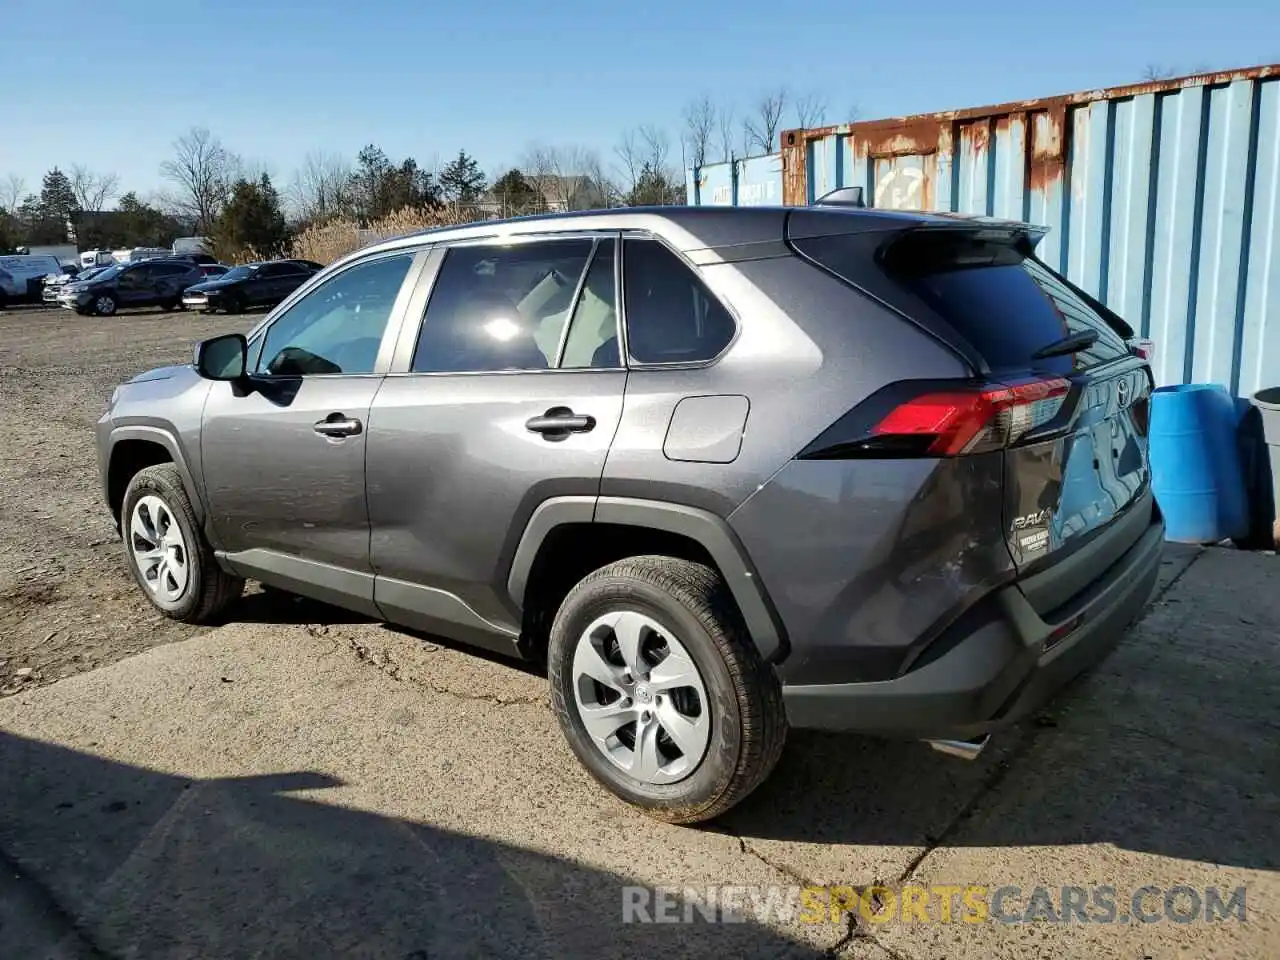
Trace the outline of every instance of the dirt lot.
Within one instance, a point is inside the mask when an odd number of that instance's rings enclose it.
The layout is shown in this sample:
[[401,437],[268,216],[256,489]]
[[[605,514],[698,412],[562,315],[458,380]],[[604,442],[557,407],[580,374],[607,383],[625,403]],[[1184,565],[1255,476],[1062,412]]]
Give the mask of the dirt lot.
[[[1280,957],[1280,697],[1280,598],[1277,557],[1169,547],[1155,603],[1112,656],[1033,723],[1001,734],[977,762],[966,763],[911,744],[793,733],[775,776],[715,826],[687,830],[654,823],[607,797],[573,761],[547,705],[545,680],[517,667],[317,605],[259,592],[245,597],[220,629],[181,628],[149,611],[127,574],[99,493],[91,430],[114,384],[140,370],[187,357],[194,339],[252,324],[253,319],[146,312],[101,320],[42,310],[0,312],[0,408],[10,432],[0,451],[0,885],[0,958],[380,957],[825,957],[865,960]],[[739,923],[624,924],[622,904],[630,885],[675,890],[677,920],[710,884],[772,889],[815,883],[875,894],[881,907],[908,888],[1018,890],[1003,909],[1015,922],[943,922],[936,902],[928,923],[856,909],[816,923],[776,913]],[[1111,920],[1075,921],[1062,909],[1032,916],[1027,902],[1042,888],[1062,908],[1067,888],[1091,898],[1110,887],[1117,909]],[[1248,919],[1207,920],[1161,906],[1245,889]],[[1143,895],[1155,922],[1130,916]]]
[[0,312],[0,409],[9,434],[0,456],[0,696],[99,667],[156,645],[192,636],[197,630],[157,618],[136,589],[120,560],[120,546],[100,494],[92,430],[116,384],[150,367],[187,359],[195,341],[214,333],[248,328],[257,317],[210,317],[192,313],[128,312],[108,319],[83,317],[66,310],[16,308]]

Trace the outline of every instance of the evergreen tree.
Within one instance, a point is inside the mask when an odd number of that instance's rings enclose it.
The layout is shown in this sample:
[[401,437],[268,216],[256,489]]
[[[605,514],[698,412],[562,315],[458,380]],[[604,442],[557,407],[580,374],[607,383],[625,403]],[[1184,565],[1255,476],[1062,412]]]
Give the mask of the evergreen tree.
[[216,249],[221,256],[234,257],[249,252],[257,256],[269,257],[281,255],[289,238],[289,231],[281,208],[280,199],[268,175],[263,174],[259,181],[237,180],[233,186],[230,199],[216,220],[212,238]]
[[445,201],[465,204],[477,202],[485,191],[486,179],[475,160],[467,154],[465,150],[460,150],[458,157],[445,166],[439,176],[440,189]]

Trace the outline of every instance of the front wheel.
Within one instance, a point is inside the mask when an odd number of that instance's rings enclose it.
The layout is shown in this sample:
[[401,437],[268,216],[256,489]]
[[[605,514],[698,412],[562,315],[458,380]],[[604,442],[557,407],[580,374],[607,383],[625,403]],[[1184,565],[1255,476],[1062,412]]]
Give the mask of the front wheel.
[[110,316],[115,314],[118,305],[114,297],[110,294],[101,294],[96,296],[92,302],[92,311],[95,315],[104,316]]
[[767,778],[782,753],[787,727],[778,678],[762,660],[721,577],[703,565],[667,557],[647,556],[624,559],[593,572],[572,589],[554,619],[548,651],[548,670],[553,707],[571,749],[596,780],[621,799],[662,821],[692,824],[712,819],[737,804]]
[[215,622],[219,614],[242,593],[244,581],[219,568],[212,549],[201,531],[177,468],[171,463],[145,468],[132,478],[126,490],[121,510],[121,531],[129,570],[149,601],[166,616],[186,623],[201,624]]

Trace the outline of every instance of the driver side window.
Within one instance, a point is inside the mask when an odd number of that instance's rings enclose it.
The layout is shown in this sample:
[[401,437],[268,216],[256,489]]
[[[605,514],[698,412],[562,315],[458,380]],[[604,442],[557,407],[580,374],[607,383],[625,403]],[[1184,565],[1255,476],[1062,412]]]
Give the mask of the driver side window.
[[408,253],[368,261],[346,269],[310,292],[274,321],[266,332],[256,369],[259,374],[282,376],[302,376],[312,374],[337,374],[356,375],[372,373],[385,329],[414,255]]

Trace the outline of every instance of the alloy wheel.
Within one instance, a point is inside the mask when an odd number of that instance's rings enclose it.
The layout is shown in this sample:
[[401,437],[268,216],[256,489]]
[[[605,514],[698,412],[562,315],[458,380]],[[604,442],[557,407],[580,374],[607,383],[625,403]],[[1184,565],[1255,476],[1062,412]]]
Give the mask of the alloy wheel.
[[635,779],[654,785],[675,783],[695,772],[705,755],[711,734],[710,710],[704,682],[693,659],[683,644],[667,629],[645,614],[624,609],[598,618],[581,635],[574,651],[572,673],[575,707],[592,742],[611,763]]
[[132,556],[141,573],[144,584],[161,601],[173,603],[181,598],[189,582],[189,559],[187,545],[181,529],[171,510],[159,497],[148,495],[139,499],[133,508],[129,526],[129,543]]

